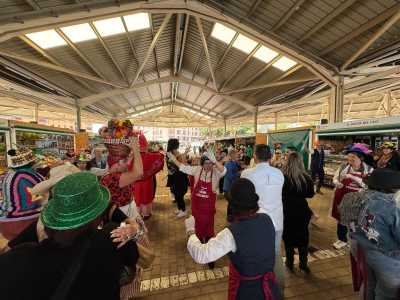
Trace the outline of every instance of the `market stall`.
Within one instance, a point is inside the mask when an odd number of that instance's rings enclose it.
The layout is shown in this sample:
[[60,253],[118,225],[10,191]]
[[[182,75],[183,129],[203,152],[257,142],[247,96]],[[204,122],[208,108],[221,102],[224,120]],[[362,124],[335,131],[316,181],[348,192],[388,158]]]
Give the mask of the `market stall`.
[[358,120],[346,122],[327,125],[320,125],[317,129],[316,135],[319,142],[325,150],[325,171],[326,175],[325,183],[331,185],[332,178],[335,172],[346,159],[343,150],[347,145],[354,143],[364,143],[370,146],[373,151],[378,154],[380,145],[385,141],[392,141],[397,145],[397,149],[399,149],[400,126],[400,117],[388,117],[386,118],[382,118],[362,120]]
[[298,127],[300,128],[286,129],[274,131],[269,131],[267,135],[267,139],[268,143],[272,150],[278,149],[278,148],[284,152],[286,151],[288,147],[294,147],[303,157],[304,164],[308,170],[310,166],[313,143],[315,136],[315,127]]
[[43,154],[50,153],[58,156],[62,156],[70,149],[75,149],[75,133],[68,129],[47,126],[30,123],[26,123],[14,121],[9,121],[9,126],[11,138],[11,145],[19,147],[27,147],[33,150],[35,154]]

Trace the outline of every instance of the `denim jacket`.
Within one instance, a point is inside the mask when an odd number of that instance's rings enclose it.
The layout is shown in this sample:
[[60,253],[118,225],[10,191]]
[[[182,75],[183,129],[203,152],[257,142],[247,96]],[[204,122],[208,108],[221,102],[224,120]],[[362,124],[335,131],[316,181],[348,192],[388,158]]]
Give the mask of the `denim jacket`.
[[370,190],[368,190],[363,193],[363,204],[358,219],[356,231],[352,236],[367,250],[375,250],[393,258],[400,260],[400,194],[386,194],[381,192]]

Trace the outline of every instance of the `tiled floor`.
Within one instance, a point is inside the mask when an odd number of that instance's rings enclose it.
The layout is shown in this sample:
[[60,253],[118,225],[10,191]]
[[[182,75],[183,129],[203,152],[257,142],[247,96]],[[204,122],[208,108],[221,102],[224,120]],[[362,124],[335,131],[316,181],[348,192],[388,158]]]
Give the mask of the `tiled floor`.
[[[137,299],[146,300],[176,300],[180,299],[203,300],[221,300],[227,298],[227,279],[226,268],[228,261],[225,256],[216,263],[216,272],[212,273],[207,273],[208,268],[193,262],[186,249],[186,239],[183,219],[176,219],[173,213],[175,206],[169,197],[169,191],[165,186],[165,176],[161,174],[158,178],[158,186],[157,195],[154,205],[153,217],[147,223],[151,242],[155,251],[156,257],[152,267],[144,271],[142,292]],[[309,262],[313,274],[306,276],[297,270],[293,273],[287,272],[286,276],[285,299],[313,299],[317,300],[344,299],[358,299],[352,288],[348,254],[340,255],[336,252],[335,257],[330,258],[323,250],[309,256],[315,261]],[[334,252],[331,245],[335,240],[336,223],[330,216],[332,190],[324,189],[324,195],[318,195],[309,201],[310,205],[319,218],[310,225],[311,235],[310,245],[317,249],[324,249]],[[216,233],[226,226],[225,219],[226,201],[220,198],[217,202],[217,211],[215,219]],[[189,192],[187,198],[187,203],[190,208]],[[0,247],[4,241],[0,238]],[[320,255],[325,253],[325,257]]]
[[[169,197],[169,190],[164,188],[166,179],[162,176],[158,176],[159,185],[155,202],[153,216],[147,223],[150,233],[150,237],[156,253],[156,259],[153,266],[144,272],[143,280],[150,280],[147,287],[142,292],[140,299],[145,300],[168,300],[189,299],[220,300],[227,298],[227,277],[191,283],[184,282],[183,284],[167,288],[158,288],[158,284],[152,290],[151,280],[155,281],[159,278],[176,275],[186,278],[188,273],[206,271],[208,267],[199,265],[193,262],[186,249],[186,243],[184,221],[176,219],[173,213],[175,207]],[[314,261],[309,264],[313,274],[307,276],[298,271],[286,273],[285,299],[322,299],[326,300],[333,299],[358,299],[352,288],[348,253],[335,257],[329,258],[313,255]],[[331,245],[336,239],[336,221],[330,217],[332,190],[326,189],[323,195],[318,195],[309,201],[310,205],[319,218],[310,225],[311,235],[311,246],[317,249],[326,249],[335,252]],[[217,211],[215,221],[216,233],[226,225],[225,218],[226,201],[220,198],[217,202]],[[217,269],[229,265],[226,257],[216,263]],[[188,199],[187,204],[191,205]]]

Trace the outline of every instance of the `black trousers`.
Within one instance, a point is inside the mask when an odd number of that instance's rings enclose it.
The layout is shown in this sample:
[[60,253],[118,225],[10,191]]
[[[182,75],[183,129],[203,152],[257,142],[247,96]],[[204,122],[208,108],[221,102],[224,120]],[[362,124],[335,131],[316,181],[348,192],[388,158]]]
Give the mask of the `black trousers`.
[[[308,245],[306,246],[296,247],[298,248],[299,256],[299,264],[300,268],[302,268],[307,267],[308,261]],[[293,266],[294,262],[295,247],[291,245],[287,245],[285,242],[286,261],[286,265],[291,266]]]
[[220,177],[219,184],[219,193],[222,194],[223,194],[223,189],[224,181],[224,177],[222,177],[221,179]]
[[228,203],[227,206],[227,220],[230,221],[232,220],[233,216],[232,209],[229,203],[228,196],[228,192],[224,192],[224,196]]
[[319,169],[321,170],[312,170],[312,175],[311,173],[312,179],[315,185],[317,178],[318,176],[317,189],[320,189],[322,186],[324,182],[325,172],[324,174],[324,169]]
[[337,225],[337,236],[339,240],[347,243],[347,234],[348,230],[347,227],[339,223]]
[[176,201],[177,207],[178,210],[185,211],[186,209],[185,200],[184,202],[184,197],[186,193],[186,191],[180,191],[172,190],[172,192],[174,195]]

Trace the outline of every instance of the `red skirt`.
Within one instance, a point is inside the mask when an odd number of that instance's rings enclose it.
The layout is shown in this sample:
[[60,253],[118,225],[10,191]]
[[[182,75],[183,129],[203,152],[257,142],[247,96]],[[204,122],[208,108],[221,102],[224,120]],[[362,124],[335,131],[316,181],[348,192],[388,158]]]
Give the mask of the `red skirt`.
[[153,187],[154,189],[153,177],[148,178],[148,179],[140,181],[134,183],[134,198],[137,206],[150,204],[153,200]]

